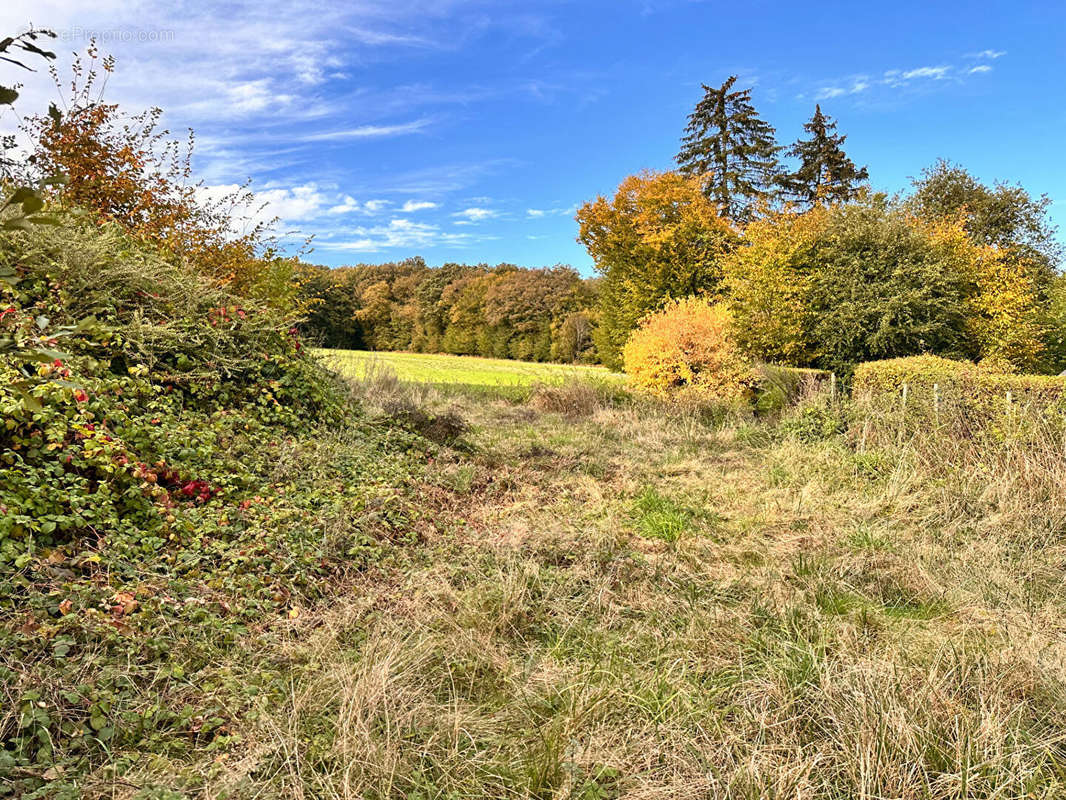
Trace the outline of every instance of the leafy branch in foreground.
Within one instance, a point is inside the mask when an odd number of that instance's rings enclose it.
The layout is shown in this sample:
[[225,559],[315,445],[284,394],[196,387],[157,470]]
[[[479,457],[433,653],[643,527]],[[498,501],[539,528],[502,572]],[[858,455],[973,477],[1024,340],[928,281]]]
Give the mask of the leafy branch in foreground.
[[[45,50],[37,46],[36,41],[42,38],[56,38],[56,34],[49,30],[31,28],[23,33],[3,38],[0,42],[0,62],[11,64],[23,70],[31,72],[35,71],[27,62],[27,57],[24,53],[47,60],[53,60],[57,57],[54,52]],[[0,136],[0,176],[9,174],[11,168],[19,164],[19,160],[7,158],[6,153],[16,147],[13,135]],[[12,107],[18,98],[21,85],[16,83],[12,85],[0,84],[0,112],[5,106]]]

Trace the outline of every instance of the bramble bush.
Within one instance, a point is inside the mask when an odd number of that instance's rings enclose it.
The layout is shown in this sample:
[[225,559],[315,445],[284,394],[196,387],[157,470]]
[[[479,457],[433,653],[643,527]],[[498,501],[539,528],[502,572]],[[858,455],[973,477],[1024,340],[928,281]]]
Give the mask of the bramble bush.
[[720,401],[731,402],[750,397],[756,380],[752,367],[741,354],[735,342],[730,315],[725,308],[702,298],[692,297],[672,302],[661,310],[647,316],[626,342],[623,352],[625,371],[635,387],[663,399],[683,399],[693,401]]
[[[75,63],[74,102],[34,122],[40,148],[31,162],[3,161],[4,174],[24,180],[4,189],[0,219],[0,797],[78,798],[109,793],[126,768],[146,756],[182,761],[187,753],[224,749],[235,741],[231,721],[270,713],[294,670],[243,651],[240,640],[336,590],[338,582],[417,538],[420,512],[410,499],[410,485],[432,445],[409,428],[366,417],[349,390],[302,347],[297,328],[300,312],[290,260],[275,258],[261,229],[234,238],[233,220],[222,207],[200,205],[178,152],[154,126],[159,114],[151,112],[137,126],[87,94],[93,79],[91,64]],[[195,774],[179,790],[197,792]],[[0,103],[10,103],[18,94],[8,88]],[[240,680],[229,670],[241,658]],[[158,796],[178,796],[170,785]]]
[[[347,389],[302,348],[289,315],[267,303],[236,296],[191,267],[166,259],[115,224],[97,225],[82,214],[60,211],[55,225],[0,232],[0,416],[0,786],[0,795],[79,797],[81,777],[125,748],[172,755],[227,740],[227,720],[277,689],[269,669],[251,671],[264,681],[235,694],[211,668],[213,648],[230,647],[256,621],[288,612],[322,595],[343,576],[381,557],[389,547],[409,541],[416,509],[402,497],[429,443],[410,432],[373,423],[351,402]],[[167,682],[188,674],[202,689],[180,702],[169,703]]]

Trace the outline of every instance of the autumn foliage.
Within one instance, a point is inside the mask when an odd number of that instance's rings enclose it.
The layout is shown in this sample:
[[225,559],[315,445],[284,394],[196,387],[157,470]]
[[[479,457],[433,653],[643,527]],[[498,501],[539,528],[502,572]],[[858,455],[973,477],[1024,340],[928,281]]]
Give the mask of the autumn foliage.
[[884,198],[874,196],[843,205],[817,206],[803,213],[786,210],[766,215],[745,228],[745,245],[726,255],[722,266],[727,297],[736,319],[739,344],[751,358],[796,366],[815,366],[846,374],[861,362],[926,353],[976,361],[987,360],[1021,371],[1046,368],[1046,329],[1041,270],[1030,260],[1018,257],[1014,249],[977,242],[967,231],[960,215],[924,219]]
[[736,345],[731,317],[725,307],[703,298],[690,297],[674,301],[661,310],[647,316],[629,338],[623,350],[625,369],[634,386],[656,396],[666,398],[683,397],[703,401],[731,401],[743,398],[752,386],[751,368]]
[[705,177],[647,171],[625,178],[612,198],[600,197],[582,206],[577,213],[580,240],[587,248],[603,278],[600,289],[600,326],[596,334],[599,355],[608,365],[619,366],[622,345],[640,319],[667,298],[685,297],[699,292],[715,294],[722,279],[721,257],[739,244],[738,231],[718,213],[715,204],[704,195]]
[[181,262],[232,291],[280,307],[291,306],[296,296],[293,260],[276,256],[271,241],[268,221],[255,221],[254,196],[243,187],[212,198],[203,185],[192,180],[193,134],[184,142],[171,138],[170,132],[160,126],[162,110],[156,107],[130,116],[117,105],[101,102],[102,80],[115,69],[111,57],[100,58],[95,46],[90,46],[85,57],[75,56],[70,83],[65,85],[54,70],[53,78],[64,99],[65,111],[53,105],[48,114],[32,117],[27,126],[37,145],[31,161],[35,175],[64,175],[66,184],[53,201],[90,214],[99,223],[115,222],[138,241],[146,243],[172,262]]

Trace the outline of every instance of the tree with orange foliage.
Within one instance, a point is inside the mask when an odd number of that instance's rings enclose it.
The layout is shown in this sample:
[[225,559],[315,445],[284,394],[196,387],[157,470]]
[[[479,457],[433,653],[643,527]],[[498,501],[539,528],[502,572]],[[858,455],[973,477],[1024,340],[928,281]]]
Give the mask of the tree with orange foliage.
[[579,241],[585,245],[603,277],[600,288],[597,348],[601,359],[610,366],[620,367],[622,346],[641,318],[666,300],[704,293],[718,294],[722,275],[720,263],[723,257],[737,246],[740,237],[731,225],[717,213],[715,204],[704,195],[704,177],[647,171],[625,178],[612,199],[601,196],[581,207],[576,215],[580,226]]
[[185,145],[170,138],[169,131],[160,128],[161,109],[154,108],[133,116],[125,115],[116,104],[101,103],[103,85],[114,70],[114,59],[101,56],[92,43],[85,58],[75,57],[67,92],[56,70],[51,73],[61,94],[66,94],[62,110],[53,105],[47,115],[34,116],[26,126],[37,143],[31,166],[40,175],[63,174],[67,184],[55,202],[85,210],[101,222],[116,222],[137,239],[153,245],[169,260],[182,261],[239,293],[283,307],[291,306],[296,295],[292,260],[278,257],[269,235],[269,222],[250,222],[254,198],[244,187],[215,200],[205,199],[201,184],[192,181],[191,159],[194,141],[191,130]]

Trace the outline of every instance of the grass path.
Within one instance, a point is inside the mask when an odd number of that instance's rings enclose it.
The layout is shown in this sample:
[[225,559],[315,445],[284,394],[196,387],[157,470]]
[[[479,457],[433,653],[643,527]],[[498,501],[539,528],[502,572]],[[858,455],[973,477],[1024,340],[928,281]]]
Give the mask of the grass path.
[[248,738],[257,745],[217,769],[215,796],[386,798],[857,798],[1058,797],[1066,793],[1066,650],[1062,537],[1048,538],[1043,511],[992,499],[979,480],[938,486],[899,458],[853,451],[840,439],[807,445],[751,427],[719,432],[686,420],[609,407],[574,420],[503,402],[439,397],[473,423],[468,452],[444,448],[429,466],[419,498],[427,520],[420,546],[364,575],[343,599],[289,622],[271,657],[298,667],[289,702]]

